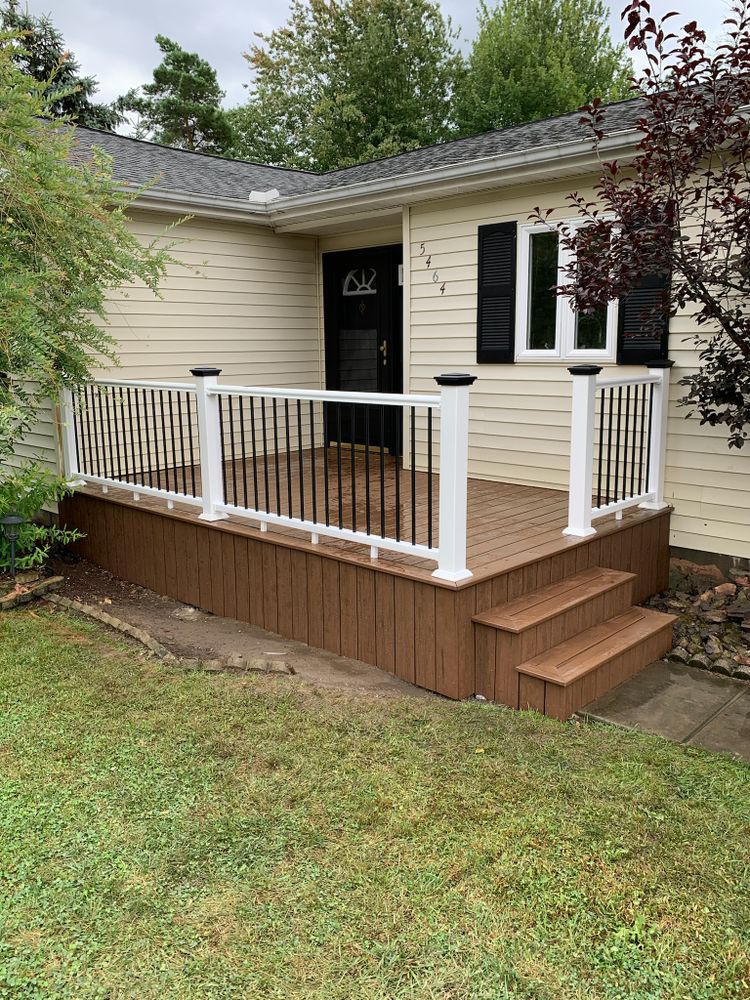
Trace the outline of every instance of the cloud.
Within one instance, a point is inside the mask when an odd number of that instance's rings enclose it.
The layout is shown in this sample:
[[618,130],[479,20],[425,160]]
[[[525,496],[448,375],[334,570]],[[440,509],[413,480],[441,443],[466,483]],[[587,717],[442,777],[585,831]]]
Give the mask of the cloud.
[[[196,51],[214,66],[226,95],[225,105],[232,106],[242,102],[250,73],[242,54],[250,45],[256,32],[266,33],[285,22],[288,15],[288,0],[244,0],[124,0],[27,0],[29,10],[35,14],[49,13],[53,23],[63,34],[67,45],[76,55],[85,73],[97,76],[101,100],[110,101],[130,89],[148,81],[161,57],[153,37],[159,33],[169,36],[189,51]],[[675,7],[682,12],[681,23],[697,17],[715,43],[728,7],[728,0],[674,0],[674,5],[657,0],[653,11],[657,15]],[[476,3],[471,0],[443,0],[443,9],[461,31],[466,46],[476,30]],[[625,0],[614,0],[610,3],[612,34],[619,39],[622,31],[619,13]]]

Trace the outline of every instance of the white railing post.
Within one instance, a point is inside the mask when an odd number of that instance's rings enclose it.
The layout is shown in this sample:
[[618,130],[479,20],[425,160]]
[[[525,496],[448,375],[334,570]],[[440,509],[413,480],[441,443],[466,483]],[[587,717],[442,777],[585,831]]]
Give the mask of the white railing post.
[[201,484],[202,512],[198,518],[211,521],[227,518],[227,514],[216,510],[216,505],[224,502],[223,487],[223,458],[221,444],[220,417],[218,396],[209,394],[208,390],[217,384],[217,378],[222,370],[212,367],[200,367],[189,370],[196,380],[196,395],[198,419]]
[[64,388],[61,393],[60,408],[60,427],[64,475],[67,480],[74,480],[80,472],[78,465],[74,406],[75,406],[73,394],[70,389]]
[[578,365],[568,369],[573,378],[570,457],[569,500],[568,524],[563,533],[572,536],[585,537],[595,533],[592,523],[592,501],[596,387],[597,377],[603,369],[596,365]]
[[670,369],[675,362],[666,359],[649,362],[646,367],[659,379],[654,384],[650,422],[649,459],[649,473],[647,491],[653,498],[642,503],[639,507],[655,510],[661,510],[668,506],[664,499],[665,464],[666,454],[667,424],[669,401]]
[[439,555],[438,568],[431,574],[437,578],[452,581],[467,579],[473,575],[466,566],[467,528],[468,444],[469,410],[469,389],[477,377],[469,374],[444,374],[434,380],[441,386],[440,427]]

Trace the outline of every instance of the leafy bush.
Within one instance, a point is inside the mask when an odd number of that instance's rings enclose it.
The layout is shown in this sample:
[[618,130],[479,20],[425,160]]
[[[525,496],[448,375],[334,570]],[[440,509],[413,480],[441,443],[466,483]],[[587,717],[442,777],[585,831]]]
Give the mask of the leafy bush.
[[[40,567],[45,563],[54,545],[66,545],[82,537],[80,532],[55,525],[43,525],[31,521],[44,506],[60,500],[72,491],[65,479],[46,470],[37,464],[30,463],[16,470],[11,470],[0,478],[0,518],[15,513],[24,519],[16,545],[16,569],[26,570]],[[0,532],[0,572],[11,570],[11,547],[4,534]]]

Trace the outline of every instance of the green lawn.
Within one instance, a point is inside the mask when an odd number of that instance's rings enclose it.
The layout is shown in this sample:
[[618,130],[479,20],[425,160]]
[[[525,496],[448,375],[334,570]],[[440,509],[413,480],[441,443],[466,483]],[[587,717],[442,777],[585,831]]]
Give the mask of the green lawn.
[[709,1000],[750,997],[747,957],[750,916],[750,769],[727,759],[610,729],[569,725],[476,704],[355,698],[295,687],[289,681],[183,673],[144,659],[90,627],[60,615],[13,612],[0,618],[0,997],[261,998],[335,1000],[543,1000],[641,998]]

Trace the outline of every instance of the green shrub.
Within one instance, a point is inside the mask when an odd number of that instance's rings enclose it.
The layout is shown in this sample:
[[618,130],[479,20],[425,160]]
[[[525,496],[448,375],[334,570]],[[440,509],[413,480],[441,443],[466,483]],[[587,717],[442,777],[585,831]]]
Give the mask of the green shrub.
[[[54,546],[67,545],[84,536],[76,530],[54,525],[48,526],[33,522],[33,518],[47,505],[58,501],[73,491],[63,477],[54,474],[35,463],[29,463],[18,469],[10,470],[0,478],[0,518],[15,513],[24,519],[16,545],[16,569],[25,570],[41,567],[47,560]],[[4,534],[0,532],[0,572],[11,570],[11,547]]]

